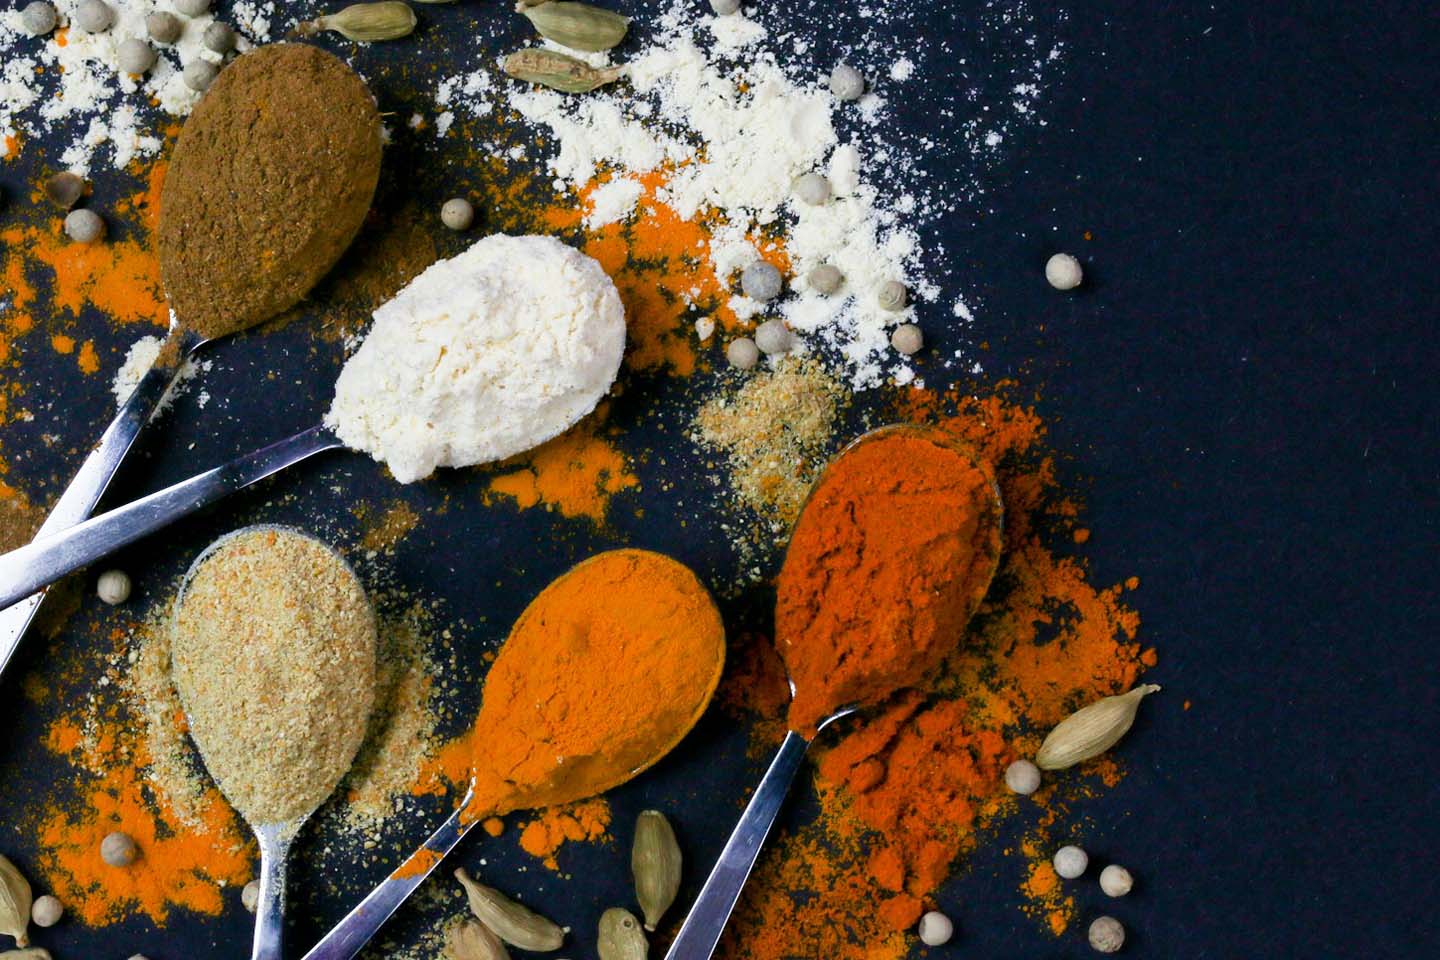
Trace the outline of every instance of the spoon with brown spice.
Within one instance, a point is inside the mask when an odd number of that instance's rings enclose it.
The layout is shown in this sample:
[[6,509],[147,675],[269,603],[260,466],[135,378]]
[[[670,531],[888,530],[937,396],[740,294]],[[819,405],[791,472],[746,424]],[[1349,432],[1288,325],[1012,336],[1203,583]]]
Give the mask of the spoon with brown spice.
[[409,859],[386,878],[306,955],[305,960],[351,960],[477,822],[516,810],[560,805],[600,794],[628,781],[660,760],[684,738],[708,707],[724,670],[725,646],[724,626],[708,591],[688,568],[669,557],[643,550],[627,549],[602,553],[575,566],[543,590],[519,617],[486,676],[482,707],[468,738],[471,785],[463,804]]
[[252,960],[281,960],[287,853],[303,824],[331,793],[349,769],[365,735],[375,695],[377,622],[363,587],[350,566],[327,544],[294,529],[266,525],[243,528],[217,540],[196,559],[179,589],[170,626],[172,675],[196,746],[219,789],[254,831],[262,854]]
[[[186,358],[216,340],[244,331],[292,307],[329,271],[357,233],[370,206],[380,167],[381,125],[375,103],[363,81],[339,59],[313,46],[275,43],[243,55],[223,71],[188,119],[175,145],[163,186],[157,242],[161,277],[176,322],[153,368],[143,376],[38,530],[37,539],[65,530],[89,518],[140,432],[180,374]],[[45,596],[43,589],[0,611],[0,673],[4,669]]]
[[794,528],[777,585],[775,637],[790,680],[789,732],[751,799],[666,956],[666,960],[709,960],[808,751],[820,732],[839,719],[925,681],[959,644],[997,569],[1001,550],[1002,502],[992,471],[971,449],[938,428],[898,425],[866,433],[841,452],[816,482]]

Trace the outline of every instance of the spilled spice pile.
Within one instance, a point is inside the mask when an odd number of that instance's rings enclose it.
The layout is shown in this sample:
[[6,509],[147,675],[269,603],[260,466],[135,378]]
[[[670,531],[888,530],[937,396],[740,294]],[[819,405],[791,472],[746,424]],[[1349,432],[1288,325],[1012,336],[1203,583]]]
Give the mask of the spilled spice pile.
[[[1135,641],[1139,618],[1122,600],[1128,585],[1099,588],[1089,583],[1083,561],[1059,553],[1050,544],[1070,542],[1077,527],[1078,504],[1060,491],[1038,416],[1002,395],[979,397],[916,393],[901,413],[918,421],[937,421],[995,463],[1006,508],[1005,549],[993,587],[960,646],[929,690],[902,695],[838,737],[817,743],[819,815],[811,824],[781,837],[753,875],[722,945],[722,955],[733,960],[776,960],[796,956],[886,960],[905,956],[913,942],[910,930],[957,860],[978,843],[986,830],[1021,807],[1001,782],[1005,766],[1016,757],[1033,754],[1043,733],[1079,704],[1128,689],[1156,657]],[[753,644],[754,664],[733,681],[732,697],[771,722],[758,726],[757,734],[775,736],[787,699],[780,663],[765,643]],[[1031,841],[1016,868],[1016,887],[1046,928],[1059,934],[1073,918],[1074,905],[1046,879],[1048,843]],[[1068,804],[1067,790],[1083,791],[1116,775],[1116,760],[1102,757],[1080,769],[1092,779],[1070,786],[1048,785],[1032,798],[1046,823]]]

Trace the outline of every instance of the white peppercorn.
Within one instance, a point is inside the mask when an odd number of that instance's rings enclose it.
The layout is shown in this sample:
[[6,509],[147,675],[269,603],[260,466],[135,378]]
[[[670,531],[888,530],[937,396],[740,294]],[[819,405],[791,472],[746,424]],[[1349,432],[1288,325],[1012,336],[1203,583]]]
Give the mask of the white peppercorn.
[[116,51],[116,62],[120,72],[131,75],[141,75],[153,67],[156,61],[156,53],[145,40],[131,37],[121,42]]
[[206,27],[202,36],[202,42],[206,48],[216,53],[224,54],[230,52],[236,45],[236,33],[230,25],[219,21],[214,21]]
[[208,11],[211,4],[211,0],[173,0],[173,4],[178,12],[189,17],[194,17],[202,15]]
[[732,15],[738,12],[741,6],[741,0],[709,0],[712,9],[716,15],[725,16]]
[[1091,923],[1088,933],[1089,944],[1096,951],[1102,953],[1114,953],[1119,951],[1124,944],[1125,932],[1123,925],[1114,917],[1106,916],[1099,916]]
[[244,886],[241,892],[241,900],[242,904],[247,911],[254,913],[257,907],[259,898],[260,884],[259,880],[252,880]]
[[795,180],[792,186],[792,190],[796,198],[807,204],[814,205],[821,205],[830,199],[832,193],[831,186],[827,178],[820,174],[812,172],[803,175]]
[[146,17],[145,24],[147,33],[151,39],[158,43],[167,45],[174,44],[179,38],[182,31],[181,21],[174,14],[164,11],[159,11],[150,14]]
[[104,219],[89,209],[78,209],[70,212],[66,217],[64,223],[64,230],[71,240],[78,243],[87,244],[99,241],[104,235],[106,231]]
[[442,206],[440,214],[442,222],[449,229],[457,232],[467,230],[474,222],[474,209],[470,202],[463,198],[457,197],[446,201]]
[[1074,256],[1064,253],[1057,253],[1049,258],[1046,264],[1045,270],[1046,280],[1057,290],[1070,290],[1079,286],[1083,278],[1083,272],[1080,262]]
[[57,27],[58,17],[55,7],[50,3],[43,0],[35,0],[23,8],[21,12],[21,25],[27,34],[33,37],[39,37],[47,35]]
[[776,355],[788,352],[793,345],[791,333],[782,320],[772,318],[764,322],[757,328],[754,339],[759,350],[767,355]]
[[197,58],[186,64],[182,72],[182,80],[188,88],[197,92],[205,92],[218,76],[219,67],[215,64],[203,59]]
[[103,839],[100,849],[101,859],[108,865],[114,867],[126,867],[134,863],[138,856],[138,849],[133,839],[129,836],[121,832],[112,832]]
[[1084,850],[1074,845],[1067,845],[1058,849],[1054,855],[1052,861],[1055,871],[1061,878],[1068,879],[1077,878],[1083,874],[1088,866],[1088,856]]
[[1101,871],[1099,878],[1099,884],[1103,892],[1110,897],[1121,897],[1126,895],[1133,889],[1133,877],[1127,868],[1117,864],[1110,864]]
[[1005,783],[1012,792],[1022,795],[1031,795],[1041,786],[1041,773],[1038,767],[1031,761],[1024,759],[1020,759],[1011,763],[1006,769],[1004,776]]
[[941,946],[948,942],[952,939],[954,931],[953,923],[948,916],[938,911],[929,911],[922,916],[919,922],[917,930],[918,936],[922,943],[928,946]]
[[783,279],[778,268],[761,259],[747,266],[742,273],[741,280],[742,290],[746,296],[762,302],[771,300],[780,295],[783,285]]
[[882,283],[877,294],[877,301],[882,309],[894,312],[904,309],[908,302],[908,291],[905,285],[900,281],[893,280]]
[[88,33],[100,33],[110,28],[114,21],[114,11],[102,0],[85,0],[77,7],[73,16],[73,22],[82,30]]
[[891,345],[897,352],[910,357],[922,349],[924,344],[922,330],[911,322],[897,327],[891,334]]
[[844,101],[851,101],[858,100],[865,92],[866,82],[859,70],[845,63],[839,63],[833,68],[829,81],[829,86],[832,93],[837,99]]
[[739,370],[750,370],[759,362],[760,351],[753,339],[745,337],[733,339],[726,347],[726,357],[731,366]]
[[822,264],[812,269],[807,276],[807,280],[811,288],[822,295],[831,295],[837,292],[844,282],[844,276],[838,268],[830,264]]
[[127,600],[131,592],[132,584],[130,577],[123,570],[111,569],[102,573],[97,580],[97,595],[104,602],[111,605],[117,605]]
[[52,895],[45,895],[34,899],[31,910],[31,919],[36,926],[44,928],[51,927],[58,923],[63,915],[64,909],[60,901]]

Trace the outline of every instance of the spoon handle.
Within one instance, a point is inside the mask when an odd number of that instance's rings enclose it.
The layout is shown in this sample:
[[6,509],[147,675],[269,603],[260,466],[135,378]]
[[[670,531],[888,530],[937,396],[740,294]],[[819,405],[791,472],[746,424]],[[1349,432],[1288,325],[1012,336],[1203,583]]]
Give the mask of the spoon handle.
[[0,606],[7,606],[77,570],[197,510],[308,457],[343,446],[329,433],[318,426],[47,537],[41,537],[28,545],[0,556]]
[[[115,416],[37,531],[37,537],[45,537],[73,526],[89,517],[139,434],[183,369],[183,360],[172,367],[154,366],[144,375]],[[4,671],[45,597],[43,589],[0,609],[0,674]]]
[[283,960],[284,920],[288,852],[298,828],[293,825],[281,824],[256,827],[256,834],[260,849],[260,883],[256,909],[256,922],[251,960]]
[[746,808],[666,956],[664,960],[707,960],[711,957],[812,741],[794,732],[789,732]]
[[453,850],[479,819],[462,817],[468,800],[446,820],[405,863],[379,884],[305,955],[303,960],[352,960],[402,904],[434,870],[448,853]]

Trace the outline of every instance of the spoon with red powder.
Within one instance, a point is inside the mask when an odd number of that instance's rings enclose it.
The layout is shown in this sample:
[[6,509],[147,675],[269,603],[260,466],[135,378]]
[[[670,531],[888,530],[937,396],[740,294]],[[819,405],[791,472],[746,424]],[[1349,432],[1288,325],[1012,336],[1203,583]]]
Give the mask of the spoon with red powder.
[[923,683],[955,649],[989,588],[1001,554],[1002,501],[992,472],[967,446],[939,428],[897,425],[869,432],[848,446],[818,479],[795,526],[777,585],[775,639],[790,680],[789,732],[737,825],[666,956],[666,960],[704,960],[712,954],[807,751],[820,731],[839,719]]

